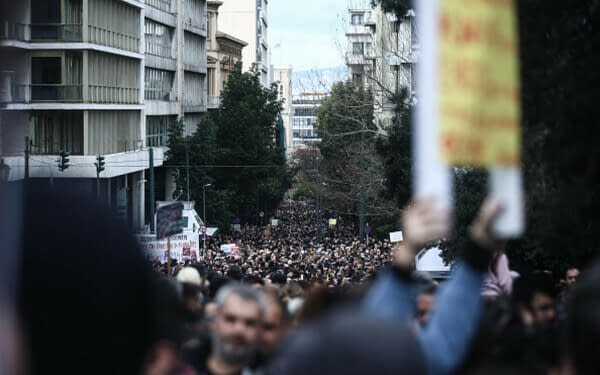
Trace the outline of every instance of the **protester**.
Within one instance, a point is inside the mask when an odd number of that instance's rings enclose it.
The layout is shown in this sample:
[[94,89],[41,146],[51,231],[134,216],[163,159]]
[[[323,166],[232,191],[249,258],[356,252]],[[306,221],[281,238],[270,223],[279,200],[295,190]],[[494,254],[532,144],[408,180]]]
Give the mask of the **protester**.
[[234,375],[241,374],[243,369],[251,364],[259,350],[262,319],[266,310],[266,302],[261,292],[251,287],[238,284],[230,284],[220,289],[215,297],[216,311],[210,341],[206,341],[193,348],[189,349],[185,355],[187,360],[195,369],[199,375]]

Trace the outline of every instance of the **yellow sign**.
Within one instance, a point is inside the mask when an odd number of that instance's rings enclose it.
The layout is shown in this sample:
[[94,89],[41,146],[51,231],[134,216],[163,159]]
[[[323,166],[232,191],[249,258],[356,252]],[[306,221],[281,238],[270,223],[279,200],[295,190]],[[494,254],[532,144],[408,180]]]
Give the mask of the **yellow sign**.
[[455,165],[489,166],[493,165],[518,166],[521,159],[520,116],[520,91],[517,29],[514,0],[440,0],[440,98],[440,136],[442,157],[449,163]]

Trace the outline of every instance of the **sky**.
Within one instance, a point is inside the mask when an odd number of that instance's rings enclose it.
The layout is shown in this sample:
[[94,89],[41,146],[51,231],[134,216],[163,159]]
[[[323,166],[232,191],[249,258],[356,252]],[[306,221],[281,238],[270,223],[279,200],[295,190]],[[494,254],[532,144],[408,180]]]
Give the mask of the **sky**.
[[350,3],[363,3],[363,0],[268,0],[268,42],[272,51],[271,62],[275,67],[285,67],[292,65],[294,71],[310,71],[344,66],[343,53],[345,46],[344,23],[347,18],[347,10]]

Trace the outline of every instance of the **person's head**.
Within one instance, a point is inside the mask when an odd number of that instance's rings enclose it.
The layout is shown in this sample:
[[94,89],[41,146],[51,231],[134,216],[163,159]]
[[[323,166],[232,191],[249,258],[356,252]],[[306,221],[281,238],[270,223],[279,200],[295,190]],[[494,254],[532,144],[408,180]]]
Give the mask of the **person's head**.
[[578,268],[572,267],[570,267],[566,270],[565,275],[565,280],[566,284],[568,287],[572,287],[576,282],[580,274],[580,272]]
[[417,297],[417,321],[421,326],[425,326],[429,320],[430,315],[435,301],[436,285],[432,283],[421,288]]
[[213,353],[224,362],[233,365],[243,365],[248,363],[255,355],[259,345],[262,319],[266,308],[264,296],[260,291],[249,286],[238,284],[230,284],[223,287],[218,291],[215,299],[216,307],[216,313],[213,326]]
[[182,285],[182,293],[184,304],[188,311],[192,312],[196,312],[200,310],[203,302],[201,296],[202,280],[200,275],[196,269],[192,267],[183,267],[177,275],[177,281]]
[[585,271],[580,279],[574,286],[569,299],[567,307],[567,340],[568,355],[575,368],[577,374],[588,375],[600,373],[600,359],[597,355],[597,351],[600,346],[600,264],[598,260],[591,268]]
[[533,323],[540,328],[548,328],[554,323],[556,316],[556,290],[552,276],[546,273],[537,272],[530,275],[526,275],[521,277],[516,281],[513,294],[516,302],[522,307],[526,309],[530,312],[533,319]]
[[264,289],[267,304],[266,305],[266,310],[262,322],[261,345],[261,353],[266,356],[270,356],[277,348],[288,327],[289,319],[287,308],[282,299],[280,290],[276,287],[272,286]]
[[161,338],[155,324],[156,278],[126,224],[115,218],[109,208],[100,204],[92,197],[86,198],[66,185],[50,191],[27,184],[24,194],[24,205],[21,218],[23,231],[21,259],[19,271],[18,310],[23,329],[30,374],[73,373],[99,374],[140,373],[143,362],[156,340]]

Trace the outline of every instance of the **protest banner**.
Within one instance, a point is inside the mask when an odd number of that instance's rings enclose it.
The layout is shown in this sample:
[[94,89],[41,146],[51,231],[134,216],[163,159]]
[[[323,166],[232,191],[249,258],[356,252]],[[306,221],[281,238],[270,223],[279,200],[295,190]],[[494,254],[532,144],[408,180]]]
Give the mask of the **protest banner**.
[[504,209],[493,229],[500,237],[516,237],[524,231],[523,194],[520,166],[521,160],[521,118],[517,22],[514,0],[492,1],[460,0],[422,0],[417,3],[417,19],[422,48],[418,70],[416,122],[415,131],[415,191],[419,196],[432,195],[444,206],[450,207],[452,200],[451,193],[450,168],[454,166],[484,167],[490,169],[490,194],[503,205]]

